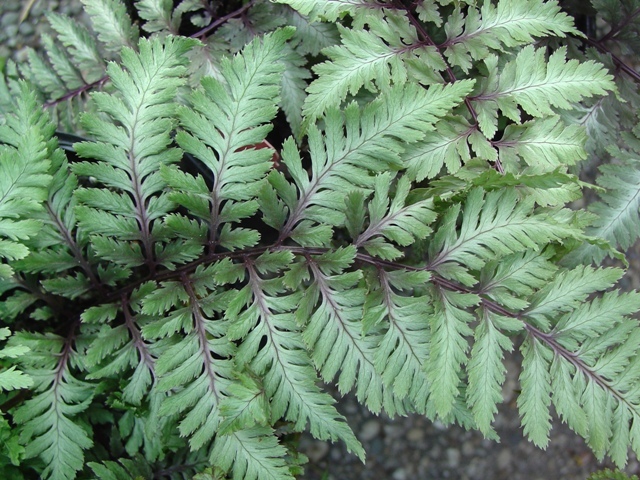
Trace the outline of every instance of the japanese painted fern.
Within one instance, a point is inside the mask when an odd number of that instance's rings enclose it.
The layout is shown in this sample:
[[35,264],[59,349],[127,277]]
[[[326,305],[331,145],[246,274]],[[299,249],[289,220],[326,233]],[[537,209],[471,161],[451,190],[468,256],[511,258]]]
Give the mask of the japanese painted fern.
[[[27,64],[8,64],[0,88],[0,280],[2,436],[5,447],[0,462],[2,478],[180,478],[289,479],[300,473],[305,460],[286,439],[288,433],[307,430],[318,439],[342,442],[364,461],[365,451],[319,380],[353,392],[372,412],[399,415],[415,412],[497,437],[493,425],[505,377],[504,355],[518,347],[523,359],[518,402],[525,435],[541,448],[548,444],[551,407],[597,454],[624,466],[629,448],[640,454],[640,330],[633,316],[640,308],[640,294],[615,289],[624,271],[590,264],[631,246],[640,234],[637,113],[621,102],[636,102],[638,75],[612,67],[619,57],[607,56],[606,41],[633,26],[640,2],[627,1],[629,20],[606,17],[615,32],[598,42],[580,32],[555,0],[461,1],[281,0],[279,4],[252,0],[233,12],[216,11],[217,2],[137,0],[135,24],[121,0],[83,0],[94,30],[54,13],[48,18],[58,38],[43,38],[43,52],[30,51]],[[566,207],[587,185],[576,176],[578,162],[605,153],[616,159],[597,180],[603,199],[589,212]],[[85,137],[71,145],[63,130]],[[184,36],[189,21],[202,30]],[[600,11],[613,2],[593,0]]]

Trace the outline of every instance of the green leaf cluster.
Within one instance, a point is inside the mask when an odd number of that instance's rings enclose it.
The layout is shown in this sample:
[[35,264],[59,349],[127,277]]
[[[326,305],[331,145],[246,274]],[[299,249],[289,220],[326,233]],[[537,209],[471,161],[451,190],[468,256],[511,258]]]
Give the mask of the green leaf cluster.
[[[597,43],[580,31],[556,0],[438,1],[401,2],[288,0],[248,2],[226,13],[199,1],[136,0],[134,8],[141,22],[132,22],[121,0],[83,0],[92,28],[54,13],[48,19],[57,37],[43,39],[41,52],[29,51],[27,63],[9,63],[0,85],[0,398],[1,476],[50,479],[99,478],[291,479],[302,473],[306,459],[292,440],[303,430],[320,440],[340,442],[363,461],[367,454],[323,384],[334,384],[342,395],[351,392],[371,411],[392,416],[417,413],[446,424],[456,423],[498,440],[494,425],[506,377],[505,357],[518,347],[522,356],[518,401],[524,435],[539,447],[548,445],[553,411],[601,457],[624,466],[630,448],[640,454],[640,364],[639,293],[619,290],[623,269],[599,265],[606,255],[620,259],[640,234],[636,160],[640,152],[637,88],[602,50],[608,41],[621,41],[637,21],[617,17],[608,0],[593,1],[613,30]],[[580,180],[579,167],[604,152],[613,159],[594,180]],[[602,196],[587,209],[569,208],[591,186]],[[593,133],[617,141],[607,149],[593,140]],[[598,44],[599,53],[579,42]]]

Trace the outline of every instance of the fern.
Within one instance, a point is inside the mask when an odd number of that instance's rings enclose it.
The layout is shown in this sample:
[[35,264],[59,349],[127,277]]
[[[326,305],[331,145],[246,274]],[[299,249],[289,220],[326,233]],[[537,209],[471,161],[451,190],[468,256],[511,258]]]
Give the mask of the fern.
[[[363,461],[367,454],[320,380],[354,396],[374,413],[419,414],[446,424],[455,422],[497,440],[494,425],[506,376],[505,358],[518,345],[523,358],[518,402],[524,434],[539,447],[548,446],[553,410],[601,457],[624,466],[630,448],[640,453],[638,293],[618,291],[623,269],[598,265],[607,255],[621,260],[638,236],[636,161],[638,153],[637,77],[606,49],[609,42],[634,42],[626,33],[635,20],[618,17],[607,0],[594,1],[612,27],[599,42],[579,31],[556,1],[507,0],[476,2],[252,1],[227,12],[219,2],[139,0],[133,4],[141,29],[120,0],[83,0],[92,28],[57,14],[48,17],[54,33],[21,64],[9,62],[0,85],[0,355],[1,437],[8,450],[0,458],[0,471],[7,477],[27,467],[44,479],[103,478],[290,479],[301,474],[305,459],[290,442],[302,430],[318,439],[341,442]],[[599,155],[611,160],[595,179],[579,179],[581,165]],[[602,200],[584,209],[566,207],[594,182]],[[606,150],[590,137],[618,140]],[[70,143],[64,129],[83,136]]]

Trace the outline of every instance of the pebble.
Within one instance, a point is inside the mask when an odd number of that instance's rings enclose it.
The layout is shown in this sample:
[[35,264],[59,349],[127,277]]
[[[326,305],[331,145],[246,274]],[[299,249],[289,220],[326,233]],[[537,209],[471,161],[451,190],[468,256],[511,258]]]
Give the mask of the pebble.
[[406,480],[408,477],[406,470],[403,468],[399,468],[392,473],[392,476],[393,480]]
[[449,448],[446,450],[447,464],[450,468],[455,468],[459,466],[461,457],[461,454],[459,450],[454,448]]
[[377,437],[381,430],[381,426],[377,419],[372,419],[366,421],[362,426],[360,432],[359,439],[363,442],[367,442],[372,440]]
[[420,442],[424,439],[425,433],[423,429],[421,428],[413,428],[408,431],[406,438],[411,442]]
[[316,463],[323,459],[328,453],[330,449],[328,442],[322,441],[314,441],[308,445],[305,449],[304,453],[308,456],[310,461]]
[[508,448],[504,448],[499,453],[496,461],[497,465],[500,470],[505,470],[509,468],[511,463],[512,457],[512,453]]

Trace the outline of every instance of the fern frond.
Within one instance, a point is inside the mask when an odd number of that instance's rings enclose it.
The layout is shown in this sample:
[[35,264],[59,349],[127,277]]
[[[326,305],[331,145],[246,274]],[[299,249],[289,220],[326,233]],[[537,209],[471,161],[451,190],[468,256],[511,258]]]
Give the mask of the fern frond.
[[460,117],[446,117],[435,124],[436,128],[426,134],[423,140],[409,145],[402,157],[407,169],[409,177],[418,181],[435,178],[441,171],[445,165],[449,173],[456,173],[464,163],[471,159],[471,154],[467,140],[474,130],[467,120]]
[[[275,116],[283,67],[279,60],[283,53],[284,43],[294,32],[290,29],[283,29],[254,41],[232,60],[223,59],[221,69],[226,85],[211,77],[202,80],[202,90],[194,91],[191,96],[192,108],[182,107],[177,110],[181,125],[184,129],[177,133],[176,140],[183,149],[198,159],[213,174],[214,182],[211,187],[205,185],[201,180],[175,169],[163,169],[163,178],[177,191],[169,197],[174,201],[190,208],[209,224],[209,244],[212,248],[218,243],[229,249],[251,246],[257,242],[257,231],[243,245],[236,242],[230,224],[254,214],[258,206],[252,199],[257,193],[258,186],[272,166],[270,161],[272,153],[267,149],[255,149],[255,145],[263,142],[271,126],[267,124]],[[224,224],[226,228],[219,232],[219,227]]]
[[[422,200],[405,206],[405,202],[410,190],[410,182],[408,177],[403,176],[397,181],[394,199],[389,203],[389,188],[391,184],[391,176],[385,173],[377,175],[374,181],[374,195],[369,204],[369,226],[354,239],[354,246],[363,248],[369,253],[377,256],[386,260],[392,260],[402,256],[402,252],[385,240],[391,241],[404,248],[419,239],[424,239],[432,230],[428,225],[435,221],[436,215],[433,209],[433,199]],[[363,206],[349,205],[349,212],[362,212]]]
[[97,81],[103,77],[106,67],[103,56],[100,52],[95,39],[90,33],[86,27],[67,17],[56,13],[48,13],[47,18],[52,28],[57,34],[57,39],[66,49],[72,59],[74,64],[81,70],[83,77],[86,83],[92,83]]
[[552,171],[560,167],[577,163],[587,157],[584,147],[587,138],[584,129],[576,125],[565,126],[558,118],[551,117],[533,122],[526,122],[521,125],[511,125],[507,126],[501,139],[493,144],[498,147],[500,158],[505,168],[515,171],[522,170],[522,168],[516,168],[519,164],[518,157],[532,168],[528,170],[538,173]]
[[485,61],[489,75],[479,86],[477,95],[473,96],[473,104],[477,112],[480,129],[491,140],[497,130],[497,112],[499,108],[503,115],[518,123],[521,117],[517,107],[520,106],[529,116],[540,117],[557,114],[554,109],[571,109],[577,102],[595,95],[604,95],[615,89],[612,77],[603,66],[592,61],[580,63],[576,60],[566,60],[566,49],[561,48],[556,51],[545,62],[545,49],[536,49],[532,46],[527,46],[518,53],[515,59],[506,63],[503,68],[498,68],[498,57],[490,55]]
[[294,480],[283,459],[287,450],[279,444],[273,430],[265,427],[255,427],[242,430],[220,437],[216,442],[211,455],[211,462],[224,471],[228,471],[233,467],[233,479],[260,480],[264,479],[273,480]]
[[[42,210],[42,205],[46,199],[48,186],[51,180],[49,155],[53,149],[51,142],[54,128],[46,114],[37,108],[35,96],[23,82],[14,113],[5,117],[5,123],[0,126],[0,260],[16,260],[26,257],[30,251],[22,242],[34,237],[40,232],[42,223],[30,217]],[[3,262],[0,266],[0,279],[10,278],[14,270]]]
[[451,414],[458,397],[462,394],[460,389],[462,368],[467,362],[467,352],[469,348],[468,338],[473,332],[470,326],[475,317],[467,310],[479,303],[480,299],[477,295],[453,292],[437,287],[432,294],[434,305],[434,312],[429,317],[429,323],[431,331],[429,352],[425,368],[431,391],[430,406],[440,418],[445,419]]
[[113,461],[105,461],[100,463],[94,462],[88,462],[87,465],[91,469],[98,480],[123,480],[151,478],[153,475],[153,471],[150,465],[142,457],[138,456],[133,459],[121,459],[117,462]]
[[82,0],[85,10],[91,19],[93,28],[104,48],[117,54],[124,47],[128,47],[133,49],[137,49],[139,33],[137,26],[133,25],[127,11],[125,4],[120,0]]
[[318,439],[343,440],[349,450],[364,458],[364,450],[341,416],[333,406],[334,401],[327,393],[322,393],[315,383],[316,375],[304,346],[302,335],[292,312],[296,305],[298,296],[294,294],[283,295],[285,289],[280,279],[264,280],[259,273],[274,273],[287,267],[293,258],[290,252],[263,253],[254,261],[246,260],[245,265],[249,278],[247,287],[240,291],[225,314],[231,323],[229,333],[233,339],[247,335],[238,349],[236,360],[242,365],[249,365],[251,370],[264,377],[264,387],[271,400],[272,419],[285,418],[292,422],[294,430],[302,430],[309,424],[311,434]]
[[480,323],[474,333],[474,342],[466,368],[468,373],[467,403],[472,412],[478,429],[488,438],[497,438],[497,434],[491,425],[498,410],[497,404],[502,402],[502,386],[506,377],[506,369],[503,363],[504,352],[510,352],[513,347],[512,340],[504,333],[522,330],[523,326],[519,321],[506,317],[498,316],[483,308],[481,312]]
[[[225,335],[227,326],[224,322],[212,318],[219,313],[220,304],[215,301],[217,285],[235,282],[243,272],[229,261],[223,261],[197,270],[191,275],[182,274],[180,281],[167,282],[145,296],[143,300],[143,312],[156,318],[142,326],[143,339],[150,341],[168,338],[155,364],[155,373],[158,377],[157,390],[174,393],[164,398],[159,415],[181,414],[182,418],[179,424],[179,430],[182,436],[189,436],[192,450],[197,450],[210,442],[222,420],[220,413],[220,404],[227,395],[226,391],[233,378],[233,362],[231,358],[236,348]],[[178,332],[183,332],[182,336],[174,335]]]
[[380,339],[375,355],[374,364],[384,383],[398,399],[409,398],[417,412],[426,413],[430,390],[430,385],[424,369],[426,363],[430,333],[428,323],[424,321],[425,315],[432,313],[428,296],[418,294],[431,278],[427,271],[396,271],[388,272],[382,269],[377,269],[376,273],[369,277],[370,292],[366,302],[362,320],[364,333],[374,327],[385,330]]
[[[31,387],[33,384],[33,379],[20,370],[14,365],[7,369],[0,370],[0,392],[10,391],[12,390]],[[11,346],[5,345],[0,350],[0,360],[9,358],[14,359],[22,356],[29,352],[30,348],[25,345],[17,345]],[[0,329],[0,341],[4,341],[11,336],[11,331],[5,326]]]
[[149,33],[162,32],[177,35],[181,18],[179,17],[177,8],[174,12],[174,2],[171,0],[137,0],[135,4],[139,15],[145,22],[142,28]]
[[373,332],[363,335],[359,321],[363,314],[363,306],[365,299],[365,291],[356,287],[362,274],[358,271],[345,273],[344,268],[349,266],[355,254],[355,249],[349,248],[343,251],[339,251],[315,258],[308,258],[307,262],[313,283],[305,290],[305,300],[314,311],[306,321],[305,309],[301,309],[302,315],[298,315],[299,321],[306,324],[302,335],[316,367],[325,381],[332,381],[339,372],[337,384],[341,392],[345,393],[356,386],[356,396],[372,411],[378,413],[383,406],[388,414],[404,413],[404,407],[384,384],[374,364],[374,351],[380,337]]
[[[174,98],[178,87],[183,84],[186,60],[184,54],[196,43],[191,39],[169,37],[165,39],[141,40],[139,55],[126,47],[122,52],[122,68],[111,63],[108,72],[119,96],[96,92],[93,97],[98,110],[108,115],[118,126],[94,114],[86,114],[82,120],[86,130],[96,138],[95,142],[82,142],[74,146],[81,157],[95,159],[97,162],[81,162],[73,165],[72,169],[77,175],[92,176],[99,182],[113,189],[81,188],[75,193],[80,205],[76,209],[80,226],[90,235],[93,248],[102,257],[126,268],[146,263],[152,272],[157,264],[170,264],[181,261],[175,258],[176,253],[162,245],[164,234],[154,220],[175,208],[163,190],[166,186],[159,173],[160,166],[178,162],[183,154],[179,149],[168,147],[171,142],[170,133],[173,126]],[[191,255],[197,255],[199,249],[190,249]],[[117,232],[118,241],[111,238]]]
[[[394,87],[370,104],[362,111],[353,103],[346,108],[343,115],[337,110],[330,110],[326,117],[327,127],[323,136],[316,126],[310,127],[308,134],[310,151],[312,158],[311,180],[303,169],[299,153],[291,144],[285,144],[282,154],[283,161],[290,172],[300,193],[299,200],[289,201],[290,216],[281,231],[280,242],[290,235],[295,239],[297,224],[306,219],[335,224],[343,221],[343,204],[335,193],[339,191],[341,196],[359,186],[369,186],[371,182],[368,172],[378,172],[391,167],[400,167],[399,155],[403,150],[404,145],[423,138],[425,131],[432,130],[436,119],[458,104],[473,85],[465,80],[444,87],[437,85],[426,90],[410,84],[404,87]],[[271,176],[270,180],[277,190],[277,176]],[[303,223],[298,226],[298,232],[309,225]],[[283,193],[283,198],[291,197]]]
[[[601,201],[590,204],[590,210],[597,215],[596,221],[586,231],[588,235],[604,239],[617,248],[626,249],[630,248],[640,235],[640,217],[638,213],[640,209],[640,171],[637,167],[640,149],[640,139],[630,134],[623,137],[630,148],[625,150],[615,147],[609,147],[610,154],[622,163],[618,164],[607,164],[600,167],[601,174],[597,179],[597,184],[607,190],[601,194]],[[566,260],[568,264],[586,261],[601,262],[609,252],[594,245],[583,245],[568,256]],[[636,128],[636,133],[640,133],[640,129]]]
[[469,7],[464,18],[458,6],[447,20],[447,39],[440,47],[445,47],[444,53],[451,65],[459,66],[467,73],[471,67],[473,61],[485,58],[491,51],[533,43],[536,37],[555,36],[564,37],[568,34],[580,35],[573,25],[571,17],[564,13],[556,1],[528,0],[514,2],[509,0],[500,0],[495,5],[491,2],[484,3],[480,9]]
[[577,230],[568,225],[551,224],[542,216],[531,215],[533,204],[532,198],[518,199],[515,190],[508,189],[491,192],[485,196],[481,189],[474,189],[468,196],[463,213],[461,229],[457,232],[455,223],[461,206],[454,206],[445,214],[442,225],[437,233],[431,246],[429,268],[448,278],[454,278],[466,285],[472,286],[477,280],[466,273],[467,268],[473,270],[481,268],[488,262],[509,254],[530,249],[536,250],[547,243],[578,234]]
[[402,85],[406,83],[411,71],[411,65],[422,64],[423,70],[436,71],[447,69],[434,46],[422,44],[419,40],[415,29],[406,17],[388,12],[385,19],[368,19],[369,29],[348,29],[338,24],[341,37],[341,44],[327,48],[322,52],[330,59],[313,67],[314,72],[319,76],[309,86],[303,110],[304,116],[311,120],[321,117],[330,107],[338,107],[348,94],[356,95],[362,87],[372,92],[385,91],[392,85]]
[[559,269],[549,261],[550,252],[539,253],[532,250],[514,254],[486,264],[481,271],[479,282],[479,291],[512,311],[517,311],[526,308],[530,303],[525,299],[548,283]]
[[91,447],[93,443],[88,432],[79,424],[74,421],[78,415],[89,407],[93,394],[93,385],[77,379],[71,371],[71,357],[75,354],[69,341],[51,334],[43,335],[22,333],[13,336],[17,342],[30,348],[31,352],[28,358],[29,368],[27,372],[34,380],[35,395],[14,412],[14,421],[21,427],[21,441],[26,445],[25,458],[32,458],[38,456],[45,462],[46,466],[42,472],[43,478],[58,480],[75,479],[76,472],[83,468],[83,451]]

